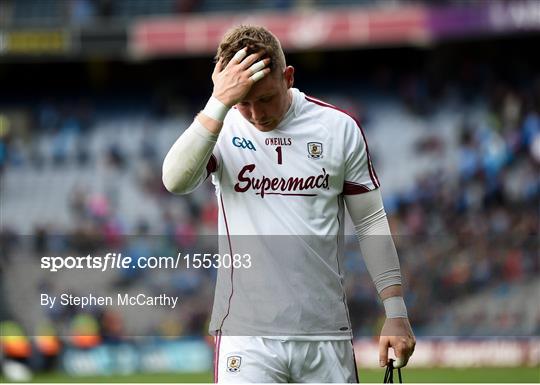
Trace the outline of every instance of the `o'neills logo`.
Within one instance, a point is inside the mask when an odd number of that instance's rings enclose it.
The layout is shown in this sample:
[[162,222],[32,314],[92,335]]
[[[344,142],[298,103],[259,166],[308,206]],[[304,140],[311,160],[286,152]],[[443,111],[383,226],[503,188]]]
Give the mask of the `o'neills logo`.
[[256,168],[255,164],[249,164],[244,166],[238,174],[238,182],[234,187],[235,191],[243,193],[251,189],[256,191],[256,194],[264,198],[265,195],[313,196],[318,195],[314,193],[302,193],[302,191],[316,189],[316,188],[329,189],[329,175],[323,167],[322,173],[314,176],[308,176],[307,178],[299,177],[290,177],[288,178],[278,177],[271,178],[264,176],[258,178],[249,176]]

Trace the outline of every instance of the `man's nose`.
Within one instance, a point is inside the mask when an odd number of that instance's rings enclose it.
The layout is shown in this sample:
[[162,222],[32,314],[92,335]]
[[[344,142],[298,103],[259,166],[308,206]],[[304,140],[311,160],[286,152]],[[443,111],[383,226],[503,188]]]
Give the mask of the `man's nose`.
[[254,105],[251,106],[251,115],[253,120],[259,121],[260,119],[260,118],[264,117],[264,113],[263,109],[258,106],[254,104]]

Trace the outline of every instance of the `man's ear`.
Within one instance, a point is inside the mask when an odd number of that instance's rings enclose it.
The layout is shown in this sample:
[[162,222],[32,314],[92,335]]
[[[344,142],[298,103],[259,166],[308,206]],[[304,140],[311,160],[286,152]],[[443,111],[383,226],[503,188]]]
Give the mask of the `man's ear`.
[[294,74],[295,70],[294,67],[290,66],[287,66],[284,71],[284,78],[286,82],[287,86],[287,88],[291,88],[293,86],[294,82]]

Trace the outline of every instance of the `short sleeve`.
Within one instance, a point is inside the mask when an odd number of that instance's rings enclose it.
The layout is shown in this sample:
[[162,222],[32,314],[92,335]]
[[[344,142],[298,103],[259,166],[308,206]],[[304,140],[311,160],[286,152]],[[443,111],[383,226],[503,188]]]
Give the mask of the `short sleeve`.
[[222,163],[222,159],[220,149],[220,143],[222,139],[220,135],[216,144],[213,149],[212,153],[206,165],[206,174],[205,178],[206,178],[211,175],[210,174],[214,173],[219,173]]
[[202,172],[199,176],[196,182],[193,187],[188,191],[191,192],[198,188],[212,173],[218,172],[219,168],[219,152],[216,145],[213,150],[211,155],[207,162],[206,167],[206,173]]
[[343,190],[343,195],[349,195],[360,194],[377,189],[380,185],[378,178],[375,172],[369,152],[369,148],[363,131],[359,123],[351,117],[347,120],[344,145],[345,147],[345,166]]
[[218,161],[219,153],[215,148],[214,150],[208,161],[206,166],[207,176],[217,171],[218,169]]

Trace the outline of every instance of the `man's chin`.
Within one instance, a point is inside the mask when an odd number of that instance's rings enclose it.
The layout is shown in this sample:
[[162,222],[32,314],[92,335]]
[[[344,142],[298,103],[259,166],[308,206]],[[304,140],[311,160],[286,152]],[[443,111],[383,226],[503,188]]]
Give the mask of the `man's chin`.
[[268,122],[270,123],[264,124],[252,123],[255,127],[256,128],[261,131],[265,131],[264,132],[273,130],[277,125],[273,122]]

